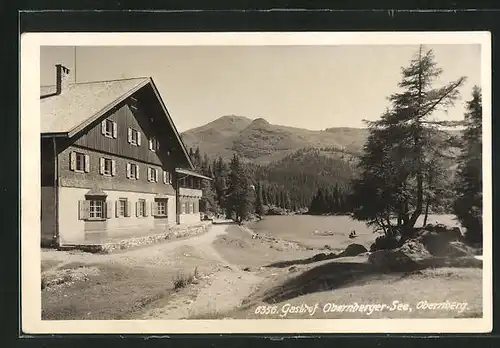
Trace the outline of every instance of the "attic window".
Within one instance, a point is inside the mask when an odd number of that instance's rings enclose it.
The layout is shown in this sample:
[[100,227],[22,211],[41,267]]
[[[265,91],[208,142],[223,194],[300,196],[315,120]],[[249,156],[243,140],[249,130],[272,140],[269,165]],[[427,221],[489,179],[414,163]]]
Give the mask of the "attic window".
[[104,136],[112,138],[117,138],[117,126],[116,122],[111,121],[113,120],[106,119],[101,122],[101,132]]
[[154,152],[156,152],[159,148],[159,144],[158,140],[154,137],[151,137],[149,140],[149,149]]
[[128,142],[133,145],[136,146],[140,146],[141,144],[141,133],[134,129],[130,128],[128,128]]

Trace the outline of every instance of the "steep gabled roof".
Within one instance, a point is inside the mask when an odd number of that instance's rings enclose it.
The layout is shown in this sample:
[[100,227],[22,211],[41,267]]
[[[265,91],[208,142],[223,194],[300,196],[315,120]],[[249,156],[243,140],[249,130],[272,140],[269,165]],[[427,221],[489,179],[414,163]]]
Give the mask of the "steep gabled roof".
[[55,86],[41,86],[40,92],[41,136],[58,136],[71,137],[104,115],[118,104],[126,99],[143,87],[149,84],[152,88],[165,115],[178,141],[191,169],[195,168],[185,146],[152,79],[148,77],[81,83],[75,83],[67,85],[62,93],[55,94]]
[[41,133],[71,133],[72,131],[88,121],[92,121],[105,113],[118,103],[128,97],[149,82],[149,78],[135,78],[122,80],[69,84],[61,94],[51,93],[50,89],[56,89],[51,86],[41,88],[44,93],[40,95],[41,129]]

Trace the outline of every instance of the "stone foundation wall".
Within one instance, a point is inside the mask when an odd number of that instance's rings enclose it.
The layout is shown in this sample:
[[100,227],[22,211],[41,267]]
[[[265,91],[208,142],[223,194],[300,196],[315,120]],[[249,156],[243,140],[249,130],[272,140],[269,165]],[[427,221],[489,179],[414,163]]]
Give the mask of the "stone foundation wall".
[[133,238],[129,238],[119,241],[109,243],[89,245],[69,245],[60,249],[76,249],[93,253],[111,253],[115,251],[128,249],[152,244],[162,242],[168,240],[173,240],[181,238],[197,236],[207,232],[213,223],[210,222],[201,222],[198,224],[188,225],[186,226],[178,225],[170,227],[167,231],[158,234]]

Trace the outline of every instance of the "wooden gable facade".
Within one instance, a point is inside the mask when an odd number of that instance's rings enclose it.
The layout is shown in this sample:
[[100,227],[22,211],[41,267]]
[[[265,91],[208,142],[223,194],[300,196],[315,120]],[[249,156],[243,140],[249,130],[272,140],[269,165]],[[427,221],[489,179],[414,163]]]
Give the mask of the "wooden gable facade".
[[[184,155],[181,145],[177,139],[175,131],[170,124],[151,86],[147,85],[131,96],[118,104],[105,114],[69,138],[63,138],[57,139],[60,186],[89,188],[98,186],[103,189],[124,190],[131,190],[145,192],[168,193],[174,193],[175,175],[175,168],[190,166]],[[71,163],[74,153],[84,154],[91,163],[86,163],[89,172],[74,171]],[[113,160],[111,176],[102,175],[102,162],[101,158]],[[137,166],[137,178],[130,180],[130,165]],[[51,175],[46,180],[50,182]],[[156,177],[152,178],[153,172]]]

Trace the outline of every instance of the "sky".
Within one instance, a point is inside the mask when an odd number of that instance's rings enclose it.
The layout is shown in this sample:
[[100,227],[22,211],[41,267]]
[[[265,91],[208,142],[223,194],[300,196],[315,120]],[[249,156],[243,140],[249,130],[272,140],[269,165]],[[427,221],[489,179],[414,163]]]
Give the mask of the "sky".
[[[338,46],[112,46],[84,46],[72,47],[42,46],[40,54],[40,85],[51,85],[55,83],[55,64],[62,64],[69,68],[76,82],[98,81],[145,76],[153,78],[177,128],[181,132],[207,123],[225,115],[236,115],[251,118],[265,118],[269,123],[316,130],[332,127],[364,127],[363,119],[376,120],[389,104],[386,97],[399,90],[397,85],[401,78],[401,68],[407,65],[418,49],[417,45]],[[436,88],[461,76],[467,76],[467,81],[460,90],[461,98],[447,114],[436,115],[438,119],[458,120],[463,119],[465,101],[469,100],[474,84],[480,85],[480,45],[450,45],[426,45],[434,51],[436,60],[443,72],[436,84]]]

